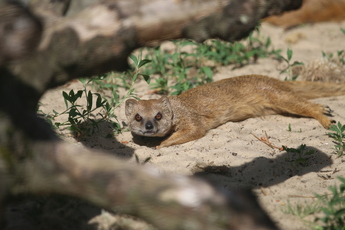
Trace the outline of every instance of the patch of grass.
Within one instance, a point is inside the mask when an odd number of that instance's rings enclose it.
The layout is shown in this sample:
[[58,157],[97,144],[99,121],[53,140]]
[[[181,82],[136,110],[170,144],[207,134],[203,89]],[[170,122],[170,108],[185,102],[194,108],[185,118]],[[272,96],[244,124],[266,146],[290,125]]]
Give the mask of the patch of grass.
[[335,143],[334,147],[336,152],[339,157],[344,155],[345,147],[345,125],[343,125],[339,122],[338,121],[337,125],[331,125],[330,130],[332,131],[334,131],[327,134],[335,140],[333,142]]
[[310,215],[320,212],[321,208],[321,202],[318,200],[314,200],[311,202],[304,202],[304,204],[297,204],[293,205],[288,201],[286,206],[282,207],[282,209],[281,209],[283,213],[292,215],[297,216],[300,218],[303,218]]
[[[261,38],[258,31],[251,33],[247,39],[241,42],[232,43],[226,42],[216,39],[207,41],[201,44],[188,40],[183,40],[173,41],[175,47],[173,51],[162,50],[160,46],[153,48],[145,48],[141,50],[147,55],[144,57],[153,61],[145,67],[144,73],[151,75],[155,74],[159,75],[151,85],[159,94],[168,94],[177,95],[191,88],[213,81],[213,72],[215,66],[224,65],[232,65],[236,68],[252,63],[256,62],[258,58],[266,58],[270,56],[276,56],[280,57],[280,50],[276,50],[271,47],[271,42],[270,38]],[[182,49],[185,47],[189,49]],[[190,49],[187,51],[182,51]]]
[[[340,50],[336,51],[336,56],[335,58],[335,54],[331,53],[327,54],[323,51],[322,52],[322,57],[330,61],[334,60],[337,61],[343,65],[345,65],[345,50]],[[345,35],[345,29],[340,28],[341,32]]]
[[[323,195],[315,194],[316,200],[302,204],[291,205],[288,200],[288,205],[282,208],[282,213],[294,215],[300,217],[306,224],[310,229],[321,230],[345,230],[345,178],[341,177],[337,177],[342,183],[338,186],[330,186],[329,189],[331,193]],[[306,221],[304,218],[311,215],[314,215],[314,221]]]
[[320,209],[324,217],[319,217],[315,218],[315,222],[321,222],[321,225],[315,227],[315,229],[320,230],[345,230],[345,192],[344,194],[345,188],[345,178],[341,177],[337,178],[342,182],[338,187],[334,186],[328,187],[332,194],[329,196],[324,196],[316,194],[318,200],[322,202],[322,206]]
[[330,61],[334,60],[335,61],[341,63],[343,65],[345,65],[345,51],[343,50],[340,50],[336,51],[336,57],[334,53],[330,53],[326,54],[326,53],[322,51],[322,57]]
[[[258,58],[265,58],[271,56],[271,55],[278,56],[280,55],[281,50],[276,50],[271,47],[271,38],[260,38],[259,29],[258,30],[253,31],[244,42],[240,42],[230,43],[215,39],[201,45],[197,47],[196,52],[198,56],[204,57],[217,63],[224,65],[234,64],[236,68],[241,67],[248,64],[256,62]],[[255,35],[253,34],[258,33]]]
[[146,58],[151,60],[151,62],[143,71],[145,74],[150,75],[154,74],[158,75],[151,87],[161,94],[168,94],[177,95],[184,91],[212,81],[213,73],[212,68],[207,66],[202,65],[200,60],[195,53],[182,51],[182,48],[186,46],[197,46],[200,44],[187,40],[181,40],[177,41],[173,41],[175,48],[173,52],[162,50],[160,46],[153,48],[144,48],[142,51],[146,53]]

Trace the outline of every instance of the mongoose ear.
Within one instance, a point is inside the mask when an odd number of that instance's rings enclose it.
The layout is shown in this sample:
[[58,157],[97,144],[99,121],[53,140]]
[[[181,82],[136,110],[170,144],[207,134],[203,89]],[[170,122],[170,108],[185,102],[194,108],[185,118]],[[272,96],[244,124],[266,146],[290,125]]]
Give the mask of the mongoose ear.
[[138,101],[134,99],[128,99],[127,101],[126,99],[125,106],[125,113],[127,117],[131,115],[133,110],[133,108],[137,103]]
[[168,98],[169,97],[164,96],[159,99],[162,105],[162,112],[167,115],[167,116],[171,118],[173,115],[173,111],[172,111],[170,102]]

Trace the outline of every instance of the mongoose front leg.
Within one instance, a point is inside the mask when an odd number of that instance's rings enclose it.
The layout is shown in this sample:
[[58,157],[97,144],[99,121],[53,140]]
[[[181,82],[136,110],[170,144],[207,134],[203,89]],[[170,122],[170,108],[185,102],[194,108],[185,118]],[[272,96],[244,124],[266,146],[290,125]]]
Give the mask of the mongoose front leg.
[[181,144],[194,140],[198,139],[204,136],[206,132],[204,130],[195,128],[189,129],[188,130],[189,126],[188,128],[181,129],[175,132],[160,144],[157,148],[167,147],[169,146]]

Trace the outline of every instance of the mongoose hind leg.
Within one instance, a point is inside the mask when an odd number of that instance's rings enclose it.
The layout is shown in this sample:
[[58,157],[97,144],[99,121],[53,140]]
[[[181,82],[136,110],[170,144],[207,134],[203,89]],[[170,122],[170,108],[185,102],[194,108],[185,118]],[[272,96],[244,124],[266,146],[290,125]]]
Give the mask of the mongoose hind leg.
[[336,122],[332,119],[331,119],[326,116],[332,116],[332,110],[327,106],[325,106],[310,102],[304,99],[298,98],[296,96],[296,98],[292,100],[284,101],[282,103],[278,103],[276,106],[278,110],[278,113],[289,113],[289,114],[301,116],[306,117],[310,117],[314,118],[320,122],[323,127],[327,129],[329,128],[331,124],[335,123]]

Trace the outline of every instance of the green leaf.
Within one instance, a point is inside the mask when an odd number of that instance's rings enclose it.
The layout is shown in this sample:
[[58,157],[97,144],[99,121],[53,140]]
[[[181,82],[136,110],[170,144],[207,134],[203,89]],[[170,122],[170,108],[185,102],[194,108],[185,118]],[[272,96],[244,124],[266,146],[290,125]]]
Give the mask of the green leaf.
[[93,103],[93,100],[91,91],[88,91],[87,98],[87,110],[90,111],[91,111]]
[[69,118],[73,118],[79,115],[82,115],[76,110],[78,109],[72,108],[69,112]]
[[198,43],[188,40],[184,40],[186,41],[181,41],[180,44],[180,46],[185,47],[183,46],[194,45],[198,45]]
[[86,83],[87,79],[85,78],[80,78],[78,79],[80,83],[81,82],[84,86]]
[[322,57],[325,58],[326,58],[326,54],[323,50],[322,52]]
[[137,164],[139,164],[140,163],[139,158],[137,154],[135,154],[135,159]]
[[338,177],[338,178],[345,186],[345,178],[343,177]]
[[64,99],[69,101],[70,98],[68,94],[64,91],[62,93]]
[[102,98],[100,94],[96,93],[95,94],[97,97],[96,102],[96,106],[97,108],[101,107],[103,103],[102,102]]
[[66,92],[64,91],[62,92],[65,104],[67,110],[68,107],[69,109],[68,105],[68,102],[70,98]]
[[141,74],[146,82],[148,83],[146,84],[150,84],[150,76],[146,74]]
[[140,61],[139,60],[138,68],[142,67],[143,66],[148,63],[152,62],[152,60],[148,59],[144,59]]
[[138,65],[138,61],[137,57],[132,54],[129,55],[130,58],[134,63],[137,68]]
[[132,77],[132,82],[135,82],[138,76],[138,73],[135,73]]
[[287,50],[287,60],[290,61],[292,57],[293,52],[289,47]]
[[112,94],[113,96],[113,101],[117,103],[119,102],[119,96],[117,92],[115,91],[114,90]]
[[201,69],[208,78],[212,78],[213,74],[213,73],[210,67],[206,66],[202,66],[204,67],[201,67]]
[[300,65],[304,65],[304,63],[302,62],[295,61],[291,66],[291,67]]
[[266,41],[265,46],[267,49],[271,44],[271,40],[269,36]]
[[142,164],[144,164],[150,161],[151,159],[151,157],[147,157],[149,158],[146,158]]
[[131,95],[132,95],[132,94],[134,90],[134,88],[133,88],[129,90],[128,94]]
[[75,95],[74,92],[70,92],[73,93],[69,95],[71,95],[71,102],[74,103],[77,99],[82,97],[83,91],[84,90],[79,90]]

